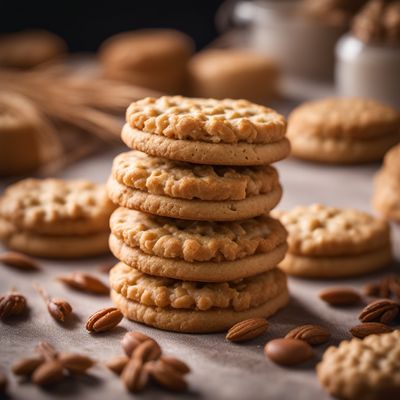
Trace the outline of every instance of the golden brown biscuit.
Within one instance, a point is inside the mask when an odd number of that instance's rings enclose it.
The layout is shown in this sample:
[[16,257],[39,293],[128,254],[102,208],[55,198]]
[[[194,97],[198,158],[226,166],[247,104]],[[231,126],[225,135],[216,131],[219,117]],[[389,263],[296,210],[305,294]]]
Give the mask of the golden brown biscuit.
[[109,78],[126,81],[133,84],[168,93],[178,93],[182,90],[186,77],[186,65],[193,51],[193,43],[191,39],[181,32],[169,29],[146,29],[118,34],[105,41],[101,47],[99,56],[104,69],[105,75]]
[[0,237],[6,245],[17,250],[31,254],[48,257],[70,257],[105,253],[107,250],[108,218],[115,207],[108,198],[104,186],[95,184],[88,181],[76,180],[66,181],[55,179],[26,179],[15,184],[6,189],[0,200]]
[[245,99],[256,102],[263,103],[276,95],[278,91],[278,85],[279,71],[277,65],[268,58],[260,54],[240,49],[209,49],[201,52],[195,55],[191,60],[189,64],[189,82],[191,95],[195,97],[200,97],[221,99],[225,98],[240,99]]
[[374,185],[373,204],[376,210],[382,214],[386,219],[400,222],[400,174],[396,175],[385,167],[376,174],[374,181]]
[[338,347],[331,346],[325,352],[321,361],[316,368],[319,381],[328,393],[339,398],[349,400],[380,400],[384,399],[391,400],[398,400],[400,392],[400,330],[391,333],[376,335],[371,335],[362,340],[355,338],[349,341],[342,341]]
[[4,67],[19,68],[30,68],[54,59],[66,53],[67,49],[66,43],[58,36],[50,32],[42,30],[28,30],[19,32],[0,35],[0,66]]
[[289,253],[279,266],[289,274],[308,277],[340,277],[358,275],[382,268],[388,265],[392,259],[390,236],[390,227],[386,222],[358,210],[329,207],[319,204],[315,204],[307,207],[299,206],[287,212],[275,211],[271,214],[280,220],[288,231]]
[[285,275],[277,269],[249,278],[233,282],[217,283],[204,283],[179,281],[171,279],[153,277],[144,274],[120,262],[110,272],[110,281],[113,301],[126,317],[161,329],[171,330],[181,332],[214,332],[226,329],[235,323],[251,316],[264,317],[269,316],[287,303],[288,297]]
[[243,200],[235,201],[231,200],[227,201],[204,201],[195,199],[189,200],[151,194],[143,191],[134,189],[121,184],[111,176],[107,183],[107,191],[110,198],[113,202],[119,206],[161,216],[188,220],[231,221],[250,218],[268,213],[272,209],[279,203],[282,195],[282,189],[279,183],[269,192],[265,194],[250,197]]
[[292,146],[292,152],[294,156],[313,161],[342,164],[353,164],[372,161],[381,159],[388,149],[400,141],[400,114],[394,109],[372,100],[357,98],[329,98],[305,103],[295,109],[289,117],[287,134]]

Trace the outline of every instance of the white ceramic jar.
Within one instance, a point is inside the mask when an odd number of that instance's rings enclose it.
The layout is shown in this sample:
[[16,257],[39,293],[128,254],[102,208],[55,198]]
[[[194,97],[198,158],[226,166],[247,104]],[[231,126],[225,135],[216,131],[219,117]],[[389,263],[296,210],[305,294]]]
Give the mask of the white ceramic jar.
[[337,91],[339,95],[348,96],[357,96],[373,98],[392,105],[396,107],[400,107],[400,46],[370,45],[362,42],[352,35],[348,34],[341,38],[336,47],[336,55],[337,59],[336,63],[335,76]]

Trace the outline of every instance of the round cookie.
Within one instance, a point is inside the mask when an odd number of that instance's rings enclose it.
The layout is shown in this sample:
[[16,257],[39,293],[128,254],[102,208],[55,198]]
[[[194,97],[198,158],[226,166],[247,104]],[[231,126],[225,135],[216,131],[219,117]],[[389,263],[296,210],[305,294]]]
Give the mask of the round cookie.
[[123,207],[161,216],[189,220],[232,221],[250,218],[267,213],[279,203],[282,195],[282,189],[279,183],[271,192],[264,194],[250,197],[243,200],[233,201],[206,201],[194,199],[190,200],[175,198],[159,195],[152,194],[131,188],[121,184],[111,176],[107,183],[107,190],[110,198],[114,203]]
[[196,199],[210,201],[243,200],[249,197],[270,193],[279,184],[279,177],[276,169],[271,166],[239,167],[234,167],[199,165],[169,160],[157,157],[152,157],[137,151],[133,151],[119,154],[113,161],[112,175],[115,180],[123,185],[152,194],[191,200]]
[[306,277],[325,278],[335,278],[358,275],[374,271],[388,265],[392,259],[390,236],[390,227],[386,222],[361,211],[350,209],[342,209],[316,204],[307,207],[299,206],[287,212],[275,211],[271,214],[281,221],[289,233],[288,242],[290,251],[279,266],[289,274]]
[[66,43],[58,36],[50,32],[42,30],[27,30],[14,33],[0,35],[0,66],[10,68],[30,68],[54,59],[66,53],[67,49]]
[[193,51],[194,46],[191,38],[181,32],[170,29],[145,29],[121,33],[108,39],[102,44],[99,54],[100,60],[103,66],[105,76],[109,78],[128,82],[132,84],[168,93],[177,93],[182,91],[186,78],[186,65]]
[[392,220],[400,222],[400,144],[396,145],[385,156],[384,165],[376,175],[374,179],[374,185],[373,204],[376,210],[380,212],[386,219]]
[[305,103],[296,108],[289,117],[287,134],[292,146],[292,154],[296,157],[313,161],[337,164],[353,164],[373,161],[381,159],[388,149],[400,141],[400,114],[395,109],[372,100],[357,98],[329,98]]
[[14,184],[7,188],[0,199],[0,238],[10,247],[29,254],[47,257],[71,257],[98,254],[107,252],[107,236],[109,232],[108,221],[111,213],[115,207],[108,198],[104,185],[98,185],[89,181],[77,180],[65,181],[57,179],[25,179]]
[[215,283],[186,282],[146,275],[122,263],[118,263],[110,272],[111,295],[115,304],[127,318],[161,329],[180,332],[197,333],[215,332],[224,330],[244,319],[254,317],[268,317],[287,304],[289,297],[286,284],[286,277],[278,268],[257,276],[233,282]]
[[244,100],[238,100],[192,99],[179,96],[169,97],[164,96],[158,99],[148,98],[132,103],[127,110],[126,117],[127,122],[122,131],[122,138],[128,147],[145,152],[147,154],[172,160],[189,162],[197,164],[226,165],[262,165],[272,163],[284,158],[289,154],[290,148],[288,141],[285,137],[286,123],[284,117],[269,108],[257,105]]
[[125,263],[147,274],[184,280],[210,282],[224,282],[258,274],[274,268],[283,259],[287,249],[286,240],[286,231],[278,221],[266,216],[259,217],[254,219],[227,223],[204,222],[177,220],[149,215],[119,207],[111,216],[110,223],[112,234],[110,238],[110,249],[116,257]]
[[266,56],[241,49],[209,49],[196,54],[190,61],[188,66],[190,87],[191,95],[195,97],[213,98],[220,99],[226,98],[239,99],[247,99],[251,101],[263,103],[272,97],[276,96],[278,89],[279,70],[276,64]]
[[354,338],[350,341],[342,341],[338,347],[329,347],[325,352],[321,361],[316,368],[319,381],[329,394],[342,399],[351,400],[383,400],[397,400],[400,392],[400,330],[391,333],[376,335],[371,335],[362,340]]

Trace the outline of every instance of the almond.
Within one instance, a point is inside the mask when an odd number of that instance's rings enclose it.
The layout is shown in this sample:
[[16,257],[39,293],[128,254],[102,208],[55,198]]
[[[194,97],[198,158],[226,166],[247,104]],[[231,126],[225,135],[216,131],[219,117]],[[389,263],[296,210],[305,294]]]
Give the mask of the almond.
[[74,272],[70,274],[58,277],[59,281],[77,290],[89,293],[101,295],[109,295],[109,287],[107,286],[101,281],[97,277],[84,273],[78,272]]
[[160,385],[168,389],[179,392],[183,391],[187,389],[187,384],[182,374],[178,373],[177,371],[163,363],[159,361],[154,361],[146,364],[145,367],[151,377]]
[[60,353],[58,359],[61,364],[65,368],[69,371],[75,373],[84,373],[95,364],[94,360],[84,355],[77,353]]
[[50,385],[56,383],[64,378],[63,368],[60,362],[56,360],[51,361],[47,361],[38,367],[35,371],[32,376],[32,382],[38,385],[43,386]]
[[45,360],[41,357],[32,357],[30,358],[26,358],[19,360],[13,364],[12,369],[12,371],[15,375],[20,376],[30,376],[40,365],[44,363]]
[[380,299],[382,300],[377,300],[367,305],[362,311],[359,316],[359,320],[362,322],[380,322],[386,324],[391,322],[398,316],[399,310],[400,305],[396,302],[388,299]]
[[143,390],[146,385],[148,381],[148,374],[147,369],[143,368],[143,364],[137,359],[131,359],[127,364],[123,370],[121,376],[121,378],[124,383],[127,390],[133,393],[139,392],[139,391]]
[[384,324],[376,322],[366,322],[361,324],[360,324],[350,329],[350,333],[355,337],[362,339],[372,334],[376,334],[389,333],[393,331],[393,329]]
[[10,251],[6,252],[0,253],[0,262],[6,265],[20,270],[27,271],[36,271],[40,270],[39,264],[33,259],[21,253]]
[[117,356],[106,362],[106,367],[114,373],[118,375],[120,375],[128,363],[129,362],[129,358],[127,356],[123,355],[124,356]]
[[340,287],[336,288],[332,288],[323,290],[319,293],[319,297],[324,301],[331,305],[336,306],[349,306],[360,302],[361,298],[358,292],[350,288],[343,288]]
[[255,338],[261,335],[267,331],[269,325],[266,319],[262,318],[254,318],[245,320],[244,320],[234,325],[229,329],[227,334],[226,339],[233,342],[238,342],[250,340]]
[[188,365],[181,360],[174,357],[164,356],[160,357],[160,362],[175,370],[179,373],[183,375],[187,374],[191,371]]
[[266,345],[264,349],[266,355],[274,362],[281,365],[288,366],[296,365],[305,362],[313,357],[313,351],[310,345],[306,342],[302,340],[287,338],[281,339],[276,339],[269,341]]
[[308,324],[309,325],[305,325],[299,326],[291,330],[284,338],[289,338],[302,340],[306,341],[309,345],[317,345],[325,343],[328,341],[331,335],[329,331],[325,328],[321,326]]
[[157,342],[152,339],[148,339],[136,347],[131,356],[142,363],[145,363],[149,361],[156,360],[161,356],[161,349]]
[[90,332],[101,332],[108,331],[112,329],[118,325],[121,321],[123,317],[122,313],[118,309],[114,307],[110,307],[108,308],[102,309],[98,311],[91,315],[87,321],[86,325],[86,329]]
[[147,340],[151,340],[152,339],[148,336],[140,332],[132,331],[133,332],[128,332],[126,333],[121,341],[121,345],[123,349],[128,356],[130,356],[137,346]]
[[27,308],[27,302],[26,298],[22,295],[14,292],[0,297],[0,319],[6,319],[10,317],[17,316],[21,315],[26,312]]

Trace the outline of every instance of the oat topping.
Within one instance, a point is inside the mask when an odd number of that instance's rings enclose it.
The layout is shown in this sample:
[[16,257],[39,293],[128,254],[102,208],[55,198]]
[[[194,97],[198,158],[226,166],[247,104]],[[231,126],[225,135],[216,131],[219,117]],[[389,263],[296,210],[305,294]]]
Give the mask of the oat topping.
[[156,195],[164,195],[175,198],[221,201],[228,200],[242,200],[248,197],[270,192],[278,185],[278,172],[272,166],[244,167],[233,167],[198,165],[168,160],[161,158],[148,156],[141,152],[131,151],[117,156],[114,161],[112,172],[114,178],[121,184]]
[[208,222],[188,221],[154,216],[123,208],[119,208],[112,215],[110,223],[113,234],[130,247],[138,248],[145,253],[161,257],[183,259],[189,262],[198,261],[232,261],[259,253],[267,253],[286,242],[286,232],[280,222],[269,217],[265,216],[237,222]]
[[181,281],[172,279],[156,277],[144,274],[135,269],[130,267],[123,263],[118,263],[110,272],[110,278],[112,289],[123,296],[140,304],[165,308],[169,307],[177,309],[192,309],[204,311],[214,308],[232,308],[236,311],[242,311],[262,304],[281,293],[286,285],[286,277],[278,268],[256,276],[231,282],[219,283],[208,283]]
[[348,255],[369,252],[390,245],[390,233],[388,224],[384,221],[376,218],[369,214],[354,209],[342,209],[316,204],[309,206],[299,206],[287,212],[281,211],[273,211],[272,215],[281,221],[289,233],[289,252],[296,254],[316,256],[320,255]]
[[126,114],[126,120],[131,127],[142,131],[175,139],[202,141],[213,143],[236,143],[241,142],[257,144],[275,142],[283,138],[285,134],[286,126],[285,118],[270,108],[254,104],[248,101],[227,99],[223,100],[163,96],[157,99],[149,97],[132,103],[129,107]]

